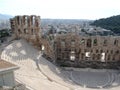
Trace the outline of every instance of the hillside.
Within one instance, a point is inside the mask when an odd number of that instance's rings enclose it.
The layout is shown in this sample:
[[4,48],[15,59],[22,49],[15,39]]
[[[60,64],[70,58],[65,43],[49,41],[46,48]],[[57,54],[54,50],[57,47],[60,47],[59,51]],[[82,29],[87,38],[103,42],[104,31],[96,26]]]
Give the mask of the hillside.
[[104,28],[110,30],[115,33],[115,34],[120,35],[120,15],[116,15],[118,16],[107,17],[109,18],[104,18],[97,20],[94,21],[91,25]]

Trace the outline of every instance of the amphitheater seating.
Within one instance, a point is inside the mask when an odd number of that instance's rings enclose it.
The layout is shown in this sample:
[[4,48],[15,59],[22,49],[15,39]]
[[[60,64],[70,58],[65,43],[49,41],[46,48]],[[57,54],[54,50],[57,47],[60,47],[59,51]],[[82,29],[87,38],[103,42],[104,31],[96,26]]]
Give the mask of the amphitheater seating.
[[[54,65],[42,57],[40,57],[40,52],[31,45],[27,43],[27,42],[23,40],[18,40],[20,41],[13,41],[15,42],[7,46],[4,50],[1,55],[1,58],[5,60],[13,63],[19,66],[20,68],[21,69],[15,72],[15,76],[19,79],[20,78],[24,78],[21,76],[31,77],[31,79],[36,78],[36,81],[34,81],[38,83],[42,80],[44,80],[49,83],[50,86],[51,84],[51,82],[47,79],[49,78],[53,80],[52,83],[53,81],[52,85],[56,85],[56,82],[58,86],[60,85],[66,87],[68,86],[74,88],[79,86],[74,84],[76,83],[84,87],[101,88],[107,87],[110,86],[116,86],[120,85],[120,76],[118,72],[102,71],[99,72],[95,70],[83,69],[85,70],[75,71],[76,70],[71,71],[67,71],[67,74],[66,72],[59,69]],[[39,64],[38,66],[41,68],[42,72],[39,71],[37,65],[37,64]],[[66,83],[66,80],[70,81],[71,81],[70,83]],[[37,62],[38,58],[40,60]],[[70,79],[72,80],[67,80]],[[38,82],[37,80],[38,78]],[[43,72],[45,73],[42,73]]]
[[120,78],[119,71],[117,70],[99,70],[89,69],[85,69],[87,70],[73,71],[72,71],[70,76],[73,81],[78,84],[84,87],[97,88],[102,88],[115,87],[120,85]]
[[40,52],[31,45],[26,42],[27,41],[21,40],[17,40],[15,41],[11,44],[6,47],[1,54],[1,58],[7,61],[15,64],[19,66],[20,68],[20,69],[15,71],[15,75],[16,79],[29,87],[32,87],[33,90],[47,90],[49,87],[49,90],[61,90],[61,89],[65,90],[69,90],[68,87],[66,87],[54,82],[51,83],[50,79],[49,81],[48,79],[43,73],[39,71],[37,66],[37,62],[36,62],[38,58],[37,58],[40,54]]
[[[3,52],[2,51],[1,58],[3,59],[13,63],[19,66],[20,68],[21,69],[30,70],[32,74],[33,71],[34,73],[33,77],[34,75],[37,76],[38,74],[38,72],[40,76],[44,78],[47,78],[43,75],[38,71],[37,72],[36,62],[35,64],[36,56],[40,54],[38,52],[37,50],[33,48],[34,47],[30,45],[23,40],[19,40],[21,41],[13,41],[15,42],[7,46]],[[27,73],[23,73],[25,74],[29,75]],[[18,73],[17,70],[16,72]]]

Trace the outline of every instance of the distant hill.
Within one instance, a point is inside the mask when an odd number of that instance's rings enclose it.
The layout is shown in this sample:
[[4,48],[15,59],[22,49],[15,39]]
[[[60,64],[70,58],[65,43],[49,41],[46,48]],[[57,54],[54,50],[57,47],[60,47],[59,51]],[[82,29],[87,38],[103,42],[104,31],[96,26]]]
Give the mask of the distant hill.
[[0,14],[0,20],[8,20],[13,17],[13,16],[5,14]]
[[87,23],[85,22],[89,23],[87,22],[92,22],[92,20],[82,19],[41,19],[42,24],[55,24],[53,25],[60,24],[74,24],[72,23],[76,24]]
[[98,26],[112,31],[113,32],[118,35],[120,35],[120,15],[116,15],[118,16],[107,17],[109,18],[104,18],[97,20],[94,21],[91,25],[97,26],[98,28]]

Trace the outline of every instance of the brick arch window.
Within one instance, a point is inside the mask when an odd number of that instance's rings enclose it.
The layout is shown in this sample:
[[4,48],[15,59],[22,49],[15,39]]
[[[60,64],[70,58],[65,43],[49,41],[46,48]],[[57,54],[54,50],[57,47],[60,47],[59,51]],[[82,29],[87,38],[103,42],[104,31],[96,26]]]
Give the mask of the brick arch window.
[[107,60],[110,60],[111,56],[109,53],[108,56]]
[[87,47],[91,47],[92,45],[91,46],[92,41],[93,40],[89,39],[87,41]]
[[71,45],[74,46],[75,44],[75,40],[71,40]]
[[119,54],[119,50],[118,50],[114,53]]
[[97,54],[97,59],[100,60],[101,58],[101,54]]
[[85,39],[81,39],[80,44],[84,44],[85,43]]
[[115,40],[114,42],[114,46],[115,44],[117,47],[118,43],[118,40]]
[[21,30],[19,29],[18,28],[18,33],[21,34]]
[[103,53],[103,50],[101,48],[100,53]]
[[35,25],[35,16],[33,16],[32,19],[32,25]]
[[100,52],[98,51],[100,50],[96,49],[96,53]]
[[24,34],[28,34],[28,29],[24,29]]
[[114,54],[112,60],[115,60],[115,56]]
[[25,16],[25,20],[24,24],[27,25],[28,25],[28,18],[29,17]]
[[97,39],[94,39],[93,44],[95,47],[97,44]]
[[17,24],[20,25],[20,17],[18,15],[17,20]]
[[31,34],[34,35],[34,31],[35,30],[31,29]]

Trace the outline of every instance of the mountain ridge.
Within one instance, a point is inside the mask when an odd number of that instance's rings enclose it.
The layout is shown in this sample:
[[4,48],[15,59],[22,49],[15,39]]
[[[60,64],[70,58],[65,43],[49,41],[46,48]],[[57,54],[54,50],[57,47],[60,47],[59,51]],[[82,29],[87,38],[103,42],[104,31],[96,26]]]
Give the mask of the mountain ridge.
[[91,25],[104,28],[110,30],[114,32],[115,34],[120,35],[120,15],[118,15],[114,16],[116,15],[106,18],[99,19],[94,21]]

